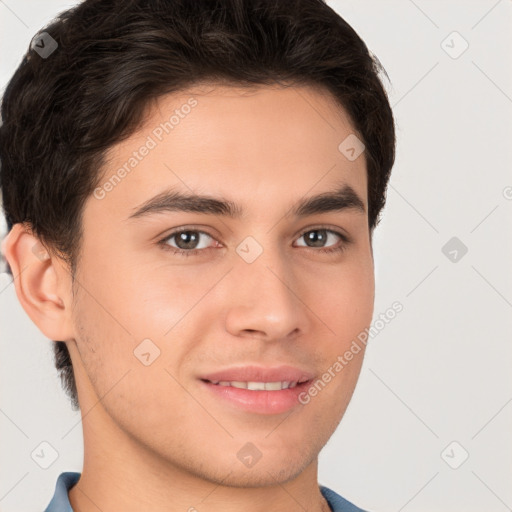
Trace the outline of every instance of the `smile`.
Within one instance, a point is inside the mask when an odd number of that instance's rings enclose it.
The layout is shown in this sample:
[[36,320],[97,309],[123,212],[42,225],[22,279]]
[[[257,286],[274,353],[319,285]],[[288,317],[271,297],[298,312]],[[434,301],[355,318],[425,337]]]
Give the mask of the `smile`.
[[208,381],[213,384],[221,386],[226,386],[233,387],[241,389],[246,389],[254,391],[278,391],[284,389],[290,389],[296,387],[298,383],[297,381],[281,381],[275,382],[235,381]]

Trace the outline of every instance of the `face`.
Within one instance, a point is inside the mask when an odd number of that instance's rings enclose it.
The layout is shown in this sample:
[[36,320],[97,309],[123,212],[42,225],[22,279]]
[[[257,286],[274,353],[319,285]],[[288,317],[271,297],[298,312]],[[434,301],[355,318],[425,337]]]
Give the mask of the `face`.
[[[367,179],[364,155],[350,160],[337,147],[355,131],[343,111],[327,93],[305,87],[244,89],[224,86],[204,86],[159,98],[137,133],[111,149],[99,185],[84,207],[82,252],[74,285],[73,340],[69,341],[83,413],[101,399],[84,423],[84,429],[95,421],[98,430],[123,432],[140,451],[172,466],[213,481],[235,486],[287,481],[312,464],[342,418],[358,378],[364,349],[340,366],[340,360],[356,338],[371,322],[374,296],[373,263],[367,213]],[[240,389],[248,382],[287,382],[306,378],[310,381],[288,389]],[[308,201],[321,194],[336,194],[336,199]],[[179,195],[207,197],[201,203]],[[327,371],[332,376],[327,383],[317,385]]]

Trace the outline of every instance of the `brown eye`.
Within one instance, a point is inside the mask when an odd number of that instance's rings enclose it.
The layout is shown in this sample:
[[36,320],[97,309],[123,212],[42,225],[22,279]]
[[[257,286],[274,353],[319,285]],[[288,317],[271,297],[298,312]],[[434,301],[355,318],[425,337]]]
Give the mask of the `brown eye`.
[[314,247],[322,247],[327,241],[328,237],[327,230],[314,230],[310,231],[303,235],[304,240],[305,240],[307,245]]
[[304,232],[299,238],[307,241],[305,246],[314,248],[317,247],[321,248],[325,247],[325,244],[330,241],[336,243],[336,237],[343,239],[342,235],[331,230],[325,229],[315,229]]
[[198,243],[200,237],[197,232],[189,231],[185,231],[174,235],[174,239],[178,248],[183,249],[195,249]]
[[[161,241],[163,244],[168,245],[170,249],[175,249],[179,251],[194,251],[209,248],[209,241],[213,239],[210,235],[202,231],[196,230],[181,230],[170,234],[165,239]],[[169,241],[174,241],[174,243],[169,243]]]

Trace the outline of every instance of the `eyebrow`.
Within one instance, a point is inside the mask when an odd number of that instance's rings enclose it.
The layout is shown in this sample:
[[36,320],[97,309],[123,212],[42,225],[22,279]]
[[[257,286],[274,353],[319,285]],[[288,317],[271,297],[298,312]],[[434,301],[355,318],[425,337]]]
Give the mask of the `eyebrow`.
[[[234,202],[224,198],[182,192],[170,189],[162,192],[134,208],[134,212],[127,219],[134,219],[160,213],[171,212],[187,212],[239,218],[243,215],[243,208]],[[328,191],[315,196],[301,199],[292,207],[291,214],[298,218],[335,211],[354,210],[364,214],[366,210],[363,202],[350,185],[345,184],[333,191]]]

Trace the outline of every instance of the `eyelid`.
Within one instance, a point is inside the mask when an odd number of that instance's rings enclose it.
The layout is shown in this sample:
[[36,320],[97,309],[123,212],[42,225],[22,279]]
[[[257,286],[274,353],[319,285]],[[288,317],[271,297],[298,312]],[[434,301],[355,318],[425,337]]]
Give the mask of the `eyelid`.
[[214,247],[210,247],[199,249],[182,249],[168,245],[167,241],[183,232],[195,232],[207,236],[215,242],[219,244],[220,243],[215,236],[200,228],[192,226],[186,226],[184,227],[180,227],[170,231],[165,237],[158,242],[166,246],[171,250],[178,252],[188,252],[186,253],[203,252]]
[[165,236],[167,238],[173,235],[178,234],[181,232],[194,231],[201,232],[214,238],[218,235],[213,235],[204,229],[208,229],[212,231],[217,231],[210,226],[196,225],[193,224],[189,225],[185,225],[174,228],[170,228],[162,233],[167,233],[167,235],[161,234],[154,238],[160,239]]
[[[191,255],[199,253],[203,253],[210,249],[214,249],[216,247],[210,247],[199,249],[182,249],[172,246],[167,243],[169,239],[183,232],[187,232],[191,231],[206,235],[219,244],[220,242],[211,234],[197,226],[188,225],[176,228],[170,231],[164,238],[159,240],[158,244],[162,245],[166,249],[178,254],[187,255]],[[334,234],[340,237],[343,246],[351,243],[351,238],[345,234],[343,229],[338,227],[334,228],[328,225],[317,224],[302,229],[299,233],[294,236],[294,241],[300,238],[305,234],[312,231],[320,230],[324,230]],[[330,246],[326,248],[318,248],[303,246],[301,246],[312,250],[316,252],[329,252]]]
[[339,227],[334,227],[330,225],[315,224],[311,227],[305,228],[299,232],[296,238],[299,238],[305,234],[311,231],[320,230],[325,230],[329,232],[333,233],[337,235],[346,243],[350,243],[351,239],[348,234],[346,234],[345,230]]
[[[298,238],[304,235],[305,233],[316,230],[326,230],[337,234],[341,237],[346,241],[350,241],[350,237],[346,234],[342,228],[329,225],[316,224],[309,227],[304,228],[295,235],[295,238]],[[164,238],[167,239],[182,232],[192,231],[196,231],[211,237],[211,238],[215,238],[216,235],[213,235],[203,230],[201,226],[197,225],[187,225],[172,229],[168,233]]]

